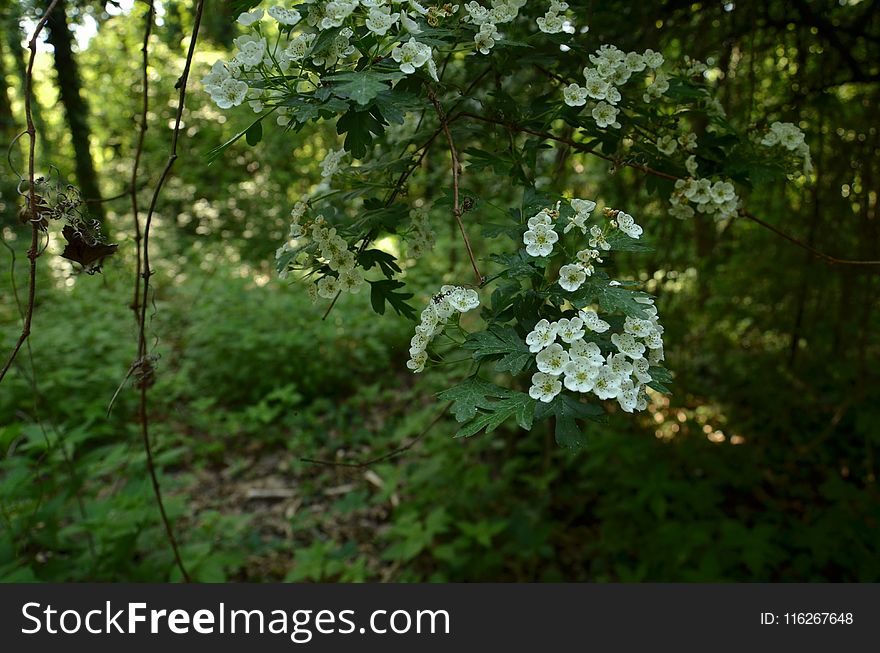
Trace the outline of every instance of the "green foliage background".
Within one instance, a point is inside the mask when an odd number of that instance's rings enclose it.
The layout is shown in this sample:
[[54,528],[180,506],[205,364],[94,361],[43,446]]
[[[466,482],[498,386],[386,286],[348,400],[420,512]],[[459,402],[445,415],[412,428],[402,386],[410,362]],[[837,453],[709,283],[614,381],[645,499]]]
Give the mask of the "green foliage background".
[[[151,407],[158,463],[185,560],[196,580],[593,581],[880,580],[880,504],[876,480],[880,425],[878,274],[869,269],[826,265],[753,223],[736,222],[719,234],[710,220],[676,221],[647,192],[646,179],[630,169],[608,175],[606,163],[562,153],[554,171],[575,191],[600,191],[606,203],[628,208],[646,228],[657,251],[617,259],[620,274],[639,276],[659,298],[674,394],[635,420],[618,414],[588,428],[586,448],[574,453],[557,447],[550,432],[518,430],[512,420],[488,435],[453,440],[458,425],[446,416],[427,430],[444,405],[434,395],[461,379],[452,368],[414,377],[404,368],[412,323],[394,314],[376,317],[365,294],[341,302],[326,321],[301,288],[274,279],[272,254],[285,235],[288,208],[320,176],[317,163],[338,141],[334,131],[264,138],[256,149],[239,142],[211,166],[204,154],[248,125],[246,111],[220,114],[195,84],[190,94],[181,156],[160,207],[155,233],[156,294],[150,326],[160,358]],[[123,388],[108,418],[107,407],[137,351],[131,310],[133,244],[126,198],[106,204],[109,232],[121,248],[100,277],[74,276],[52,248],[42,260],[37,312],[30,345],[0,389],[0,580],[178,580],[153,499],[138,436],[135,392]],[[758,189],[748,203],[774,226],[844,258],[880,259],[877,44],[880,34],[874,2],[736,3],[732,10],[713,4],[654,2],[580,6],[597,41],[709,59],[726,74],[719,82],[727,114],[749,121],[791,120],[805,128],[817,168],[816,184]],[[92,147],[105,197],[124,191],[131,165],[139,94],[140,13],[109,17],[84,4],[99,20],[98,33],[78,56],[91,113]],[[153,182],[164,163],[189,20],[187,4],[169,1],[152,47],[150,127],[142,167]],[[18,314],[8,275],[25,284],[25,231],[17,221],[18,199],[7,174],[0,199],[4,240],[18,253],[15,265],[4,249],[0,343],[6,352],[18,335]],[[38,155],[72,177],[69,137],[55,95],[48,53],[38,63],[38,98],[44,125]],[[453,283],[469,273],[451,222],[436,246],[407,276],[425,302],[440,276]],[[448,183],[447,161],[429,159],[410,184],[409,195],[437,200]],[[193,77],[229,47],[230,20],[210,19]],[[329,467],[301,459],[357,461],[381,456],[419,438],[409,450],[367,468]],[[12,73],[16,52],[2,51],[16,118],[21,122],[21,89]],[[479,197],[481,180],[477,172],[465,180]],[[504,152],[503,138],[485,150]]]

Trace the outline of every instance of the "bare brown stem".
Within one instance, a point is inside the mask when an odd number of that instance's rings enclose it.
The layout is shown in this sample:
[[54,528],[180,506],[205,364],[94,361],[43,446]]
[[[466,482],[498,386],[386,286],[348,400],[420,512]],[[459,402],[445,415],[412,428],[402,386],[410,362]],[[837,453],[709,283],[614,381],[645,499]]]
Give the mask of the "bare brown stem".
[[137,179],[146,134],[149,103],[149,81],[148,74],[149,52],[149,41],[152,31],[155,11],[154,0],[148,0],[148,5],[145,17],[145,27],[142,48],[142,105],[138,135],[128,192],[131,200],[136,250],[136,265],[134,291],[131,307],[137,320],[139,313],[139,297],[141,270],[141,248],[142,238],[139,215]]
[[29,138],[28,161],[28,203],[29,219],[32,231],[30,247],[27,254],[29,266],[28,298],[20,335],[0,372],[1,383],[31,332],[35,305],[37,261],[41,253],[39,246],[39,238],[41,219],[38,210],[35,177],[36,131],[32,111],[33,89],[33,71],[37,48],[37,40],[59,0],[53,0],[37,24],[28,44],[30,52],[25,77],[24,100],[26,119],[26,132]]
[[177,111],[171,138],[169,157],[153,192],[144,224],[141,255],[142,283],[138,283],[140,290],[136,290],[137,298],[135,302],[139,309],[138,334],[138,357],[135,365],[139,372],[140,398],[140,406],[139,413],[143,443],[147,460],[147,465],[160,514],[177,565],[185,582],[191,582],[190,577],[183,563],[175,535],[165,509],[153,459],[149,434],[149,418],[147,402],[148,390],[153,374],[152,363],[148,355],[146,335],[147,307],[149,303],[150,279],[152,275],[149,257],[149,239],[153,216],[164,185],[178,156],[177,149],[186,95],[187,84],[198,36],[205,0],[196,0],[192,33],[183,71],[175,86],[179,91]]
[[441,123],[441,128],[447,140],[449,146],[451,159],[453,184],[453,214],[459,227],[476,279],[477,285],[481,286],[484,280],[476,261],[471,244],[462,220],[462,209],[460,199],[460,184],[461,166],[457,150],[449,127],[449,123],[440,103],[435,94],[431,92],[429,97],[435,108]]

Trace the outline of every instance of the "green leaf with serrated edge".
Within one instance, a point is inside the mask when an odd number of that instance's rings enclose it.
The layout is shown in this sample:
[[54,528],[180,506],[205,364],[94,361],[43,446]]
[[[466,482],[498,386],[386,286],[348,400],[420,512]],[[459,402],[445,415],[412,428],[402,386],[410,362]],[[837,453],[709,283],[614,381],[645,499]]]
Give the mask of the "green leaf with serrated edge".
[[394,275],[394,273],[400,273],[401,269],[396,263],[396,258],[392,255],[379,249],[368,249],[358,254],[357,259],[361,266],[365,269],[370,269],[376,264],[385,276],[390,280]]
[[659,366],[653,366],[649,368],[648,372],[652,379],[647,385],[652,388],[664,394],[672,394],[672,392],[667,385],[672,382],[672,377],[670,371],[663,367]]
[[474,359],[478,361],[487,357],[502,356],[496,365],[496,371],[508,371],[513,374],[517,374],[528,365],[532,357],[528,347],[516,332],[510,327],[493,326],[484,331],[471,334],[461,347],[474,351]]
[[650,252],[655,251],[645,239],[634,239],[619,231],[613,231],[606,239],[610,246],[612,251]]
[[509,397],[512,391],[493,384],[474,376],[457,385],[442,392],[438,396],[441,400],[453,402],[451,409],[458,422],[465,422],[475,417],[479,408],[489,407],[491,403],[490,397],[499,398]]
[[385,311],[385,303],[389,304],[397,314],[415,320],[415,309],[405,301],[413,297],[413,293],[405,293],[396,291],[406,285],[402,282],[393,280],[380,280],[376,281],[368,280],[368,282],[371,286],[371,304],[375,312],[380,315],[384,315]]
[[366,157],[368,149],[372,144],[374,135],[380,135],[384,133],[384,125],[369,111],[356,111],[352,109],[337,119],[337,134],[346,134],[344,148],[351,153],[354,158],[359,159]]
[[556,417],[555,436],[557,443],[561,446],[569,448],[579,448],[585,444],[585,437],[576,421],[586,419],[598,421],[605,415],[601,407],[594,404],[581,402],[567,394],[560,394],[555,397],[551,403],[540,402],[536,407],[535,416],[536,421],[551,415]]
[[469,437],[483,430],[487,433],[491,432],[509,418],[514,417],[520,427],[526,430],[530,430],[532,426],[534,417],[535,400],[525,393],[515,392],[510,396],[491,403],[486,412],[479,413],[476,418],[461,427],[455,437]]
[[366,106],[383,91],[389,91],[389,83],[404,77],[402,73],[379,73],[371,71],[360,71],[333,75],[323,78],[323,82],[334,82],[332,89],[337,96],[350,99],[362,106]]

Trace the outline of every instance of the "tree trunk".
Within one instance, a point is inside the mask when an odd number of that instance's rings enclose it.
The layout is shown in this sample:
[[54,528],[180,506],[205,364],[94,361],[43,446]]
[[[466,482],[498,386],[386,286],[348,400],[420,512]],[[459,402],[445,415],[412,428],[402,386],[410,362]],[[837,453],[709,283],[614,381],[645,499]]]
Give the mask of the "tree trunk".
[[[100,200],[99,185],[90,149],[90,130],[88,122],[88,107],[81,94],[81,85],[78,68],[72,49],[72,35],[67,24],[66,1],[60,0],[51,14],[47,23],[49,43],[54,47],[54,64],[61,103],[64,108],[74,150],[76,176],[80,192],[85,199]],[[106,232],[103,208],[101,202],[89,202],[89,214],[100,222],[102,229]]]

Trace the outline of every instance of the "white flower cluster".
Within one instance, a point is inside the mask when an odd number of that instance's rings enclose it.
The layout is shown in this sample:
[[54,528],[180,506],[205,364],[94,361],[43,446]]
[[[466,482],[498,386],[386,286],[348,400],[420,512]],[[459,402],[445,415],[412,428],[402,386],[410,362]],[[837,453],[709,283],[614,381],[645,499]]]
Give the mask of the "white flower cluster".
[[537,18],[537,23],[541,31],[549,34],[553,34],[562,32],[572,34],[575,32],[575,26],[572,19],[563,15],[569,8],[568,3],[557,0],[551,0],[549,8],[543,17]]
[[784,123],[776,121],[771,124],[769,130],[760,142],[762,146],[770,147],[781,146],[803,160],[803,174],[809,174],[813,169],[810,150],[805,140],[805,136],[799,127],[792,123]]
[[[296,9],[274,6],[266,11],[278,29],[277,38],[267,38],[266,27],[261,23],[265,11],[258,9],[239,15],[237,22],[251,31],[233,40],[236,51],[231,61],[217,61],[202,81],[206,91],[220,108],[227,109],[247,101],[255,112],[262,112],[266,106],[274,106],[279,125],[288,125],[295,110],[282,102],[293,91],[301,93],[315,90],[319,84],[322,71],[308,70],[308,64],[332,72],[336,67],[348,65],[352,71],[356,49],[351,39],[371,35],[379,40],[378,55],[390,55],[404,74],[411,74],[424,66],[430,76],[437,81],[437,71],[431,47],[418,41],[414,36],[422,32],[417,19],[421,17],[432,25],[458,11],[458,5],[427,9],[414,0],[395,2],[388,0],[335,0],[327,2],[309,2],[305,17]],[[336,28],[339,32],[315,54],[310,53],[320,32]],[[285,76],[289,70],[297,71],[294,79]]]
[[[363,272],[358,266],[355,253],[349,249],[347,241],[337,233],[336,229],[329,226],[323,216],[319,215],[312,221],[302,222],[308,208],[309,197],[305,195],[291,210],[291,221],[286,242],[276,250],[276,261],[299,247],[303,247],[310,242],[314,243],[322,261],[312,261],[313,264],[324,263],[336,274],[326,274],[308,288],[313,300],[319,297],[331,299],[344,290],[351,293],[358,293],[365,281]],[[284,268],[278,272],[281,278],[287,278],[290,269]]]
[[670,214],[674,217],[681,219],[686,219],[694,216],[694,209],[691,204],[695,206],[697,211],[708,214],[714,214],[717,220],[722,220],[733,217],[737,214],[740,204],[734,185],[726,180],[713,182],[708,179],[700,179],[688,178],[675,181],[675,189],[670,199]]
[[410,358],[407,363],[407,367],[415,373],[422,372],[427,361],[427,347],[435,336],[441,333],[448,320],[457,313],[464,313],[478,307],[480,303],[478,295],[475,290],[458,286],[444,285],[438,294],[433,296],[427,306],[422,312],[420,323],[415,329],[415,333],[410,342]]
[[427,211],[421,208],[415,208],[410,211],[410,217],[412,224],[412,230],[407,237],[407,242],[410,255],[415,258],[421,257],[424,252],[430,250],[435,244],[436,236],[429,222],[429,215]]
[[[636,52],[625,53],[614,45],[606,44],[589,57],[594,67],[587,66],[583,70],[585,81],[583,86],[573,83],[563,89],[564,102],[569,106],[578,107],[586,105],[589,98],[596,101],[590,113],[599,128],[620,128],[620,124],[617,120],[621,98],[620,88],[628,82],[634,73],[638,73],[648,69],[655,71],[665,62],[662,55],[649,49],[640,54]],[[655,78],[647,92],[663,94],[668,88],[668,80],[665,87],[661,91],[662,83],[658,85],[658,79],[663,73],[655,72]]]
[[330,149],[321,163],[321,176],[325,179],[329,180],[338,172],[340,164],[346,153],[343,149],[337,151],[332,149]]
[[473,0],[463,5],[466,15],[464,20],[479,28],[474,38],[474,46],[477,51],[483,54],[488,54],[498,41],[502,39],[502,34],[497,30],[497,25],[511,22],[518,16],[520,9],[526,5],[526,0],[492,0],[490,8],[485,6]]
[[[559,286],[568,291],[576,291],[594,271],[594,263],[601,263],[600,250],[611,250],[607,237],[613,230],[618,230],[631,238],[639,239],[644,230],[635,221],[632,216],[624,212],[606,208],[603,213],[610,219],[603,227],[597,224],[586,225],[596,206],[594,201],[576,198],[569,201],[573,213],[568,218],[568,223],[563,230],[564,235],[576,228],[584,235],[589,234],[588,247],[577,252],[576,261],[562,266],[559,272]],[[527,255],[534,257],[546,257],[551,255],[559,236],[554,227],[554,221],[559,215],[559,203],[555,209],[543,209],[529,219],[527,223],[528,228],[522,236]]]
[[650,367],[664,360],[662,334],[664,329],[659,323],[656,309],[651,298],[640,298],[639,302],[644,304],[648,319],[625,318],[623,332],[612,334],[610,340],[616,350],[604,354],[598,343],[586,337],[588,332],[600,334],[609,330],[609,323],[601,319],[593,309],[582,309],[574,318],[564,318],[552,323],[545,319],[540,320],[525,338],[531,352],[536,354],[537,373],[533,374],[529,395],[536,400],[549,403],[565,388],[576,393],[592,393],[600,399],[616,399],[623,411],[630,412],[643,410],[648,406],[645,385],[651,382]]

